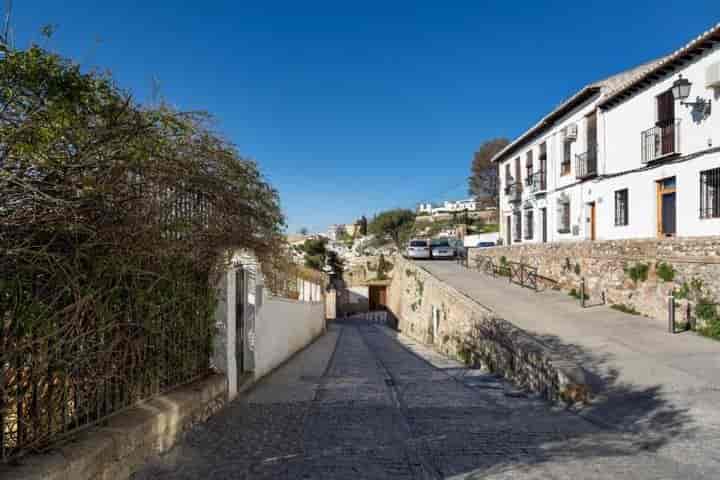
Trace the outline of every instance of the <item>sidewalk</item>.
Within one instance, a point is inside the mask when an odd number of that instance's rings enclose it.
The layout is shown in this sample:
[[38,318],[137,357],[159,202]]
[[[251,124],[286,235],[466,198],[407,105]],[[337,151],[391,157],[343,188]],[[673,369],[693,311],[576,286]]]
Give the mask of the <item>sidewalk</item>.
[[651,430],[659,427],[676,429],[678,434],[672,448],[678,448],[690,459],[720,464],[717,448],[720,442],[720,342],[689,333],[670,335],[664,321],[626,314],[604,306],[581,308],[578,301],[561,292],[552,291],[536,292],[449,262],[416,262],[435,276],[492,310],[506,320],[534,335],[541,341],[581,364],[590,375],[596,402],[582,413],[592,421],[623,430]]

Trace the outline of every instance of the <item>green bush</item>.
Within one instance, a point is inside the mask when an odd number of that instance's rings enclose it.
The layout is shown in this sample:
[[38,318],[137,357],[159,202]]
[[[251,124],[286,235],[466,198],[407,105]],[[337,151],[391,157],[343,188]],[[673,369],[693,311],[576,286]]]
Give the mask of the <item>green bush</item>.
[[624,270],[626,274],[631,279],[636,283],[646,281],[648,276],[649,269],[649,265],[646,263],[637,263],[631,267],[626,267]]
[[662,280],[666,282],[672,281],[675,277],[675,271],[672,265],[664,262],[659,262],[656,267],[656,272],[658,277]]
[[576,263],[574,267],[574,272],[576,275],[580,275],[581,271],[581,269],[579,263]]

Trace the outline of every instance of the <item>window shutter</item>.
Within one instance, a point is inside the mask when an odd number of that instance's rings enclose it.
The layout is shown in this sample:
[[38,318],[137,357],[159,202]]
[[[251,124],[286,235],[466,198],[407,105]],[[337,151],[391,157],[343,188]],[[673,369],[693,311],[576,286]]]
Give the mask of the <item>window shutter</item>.
[[666,126],[671,124],[674,119],[674,98],[671,91],[669,90],[657,96],[658,117],[657,126]]

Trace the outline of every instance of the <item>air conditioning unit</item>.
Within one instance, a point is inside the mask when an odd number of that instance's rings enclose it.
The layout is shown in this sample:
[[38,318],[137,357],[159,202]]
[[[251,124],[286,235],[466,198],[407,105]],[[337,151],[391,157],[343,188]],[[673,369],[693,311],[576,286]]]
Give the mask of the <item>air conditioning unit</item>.
[[563,128],[564,141],[573,141],[577,139],[577,124],[571,124]]
[[720,88],[720,62],[715,62],[707,67],[706,72],[706,88]]

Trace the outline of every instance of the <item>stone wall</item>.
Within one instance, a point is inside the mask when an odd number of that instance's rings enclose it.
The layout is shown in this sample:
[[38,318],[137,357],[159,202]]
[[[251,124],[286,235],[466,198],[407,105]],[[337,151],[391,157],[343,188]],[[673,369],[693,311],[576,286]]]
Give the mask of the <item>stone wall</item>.
[[[538,268],[538,274],[551,280],[550,284],[567,291],[574,289],[579,290],[580,281],[584,277],[591,303],[599,302],[604,295],[608,304],[621,304],[634,309],[644,315],[663,320],[667,319],[667,298],[674,291],[679,291],[693,284],[701,286],[699,291],[691,292],[691,297],[702,297],[716,301],[720,299],[720,237],[603,241],[558,242],[550,244],[521,244],[509,246],[469,250],[470,267],[475,266],[481,256],[489,256],[499,263],[503,257],[508,261],[522,262]],[[672,280],[664,280],[658,276],[657,266],[662,263],[671,266],[674,273]],[[633,268],[647,264],[647,279],[634,281],[629,272]],[[678,300],[681,316],[687,316],[687,300]]]
[[0,465],[0,478],[7,480],[88,480],[93,479],[122,480],[128,478],[149,459],[171,448],[195,424],[204,421],[223,406],[227,399],[227,382],[223,375],[213,375],[204,379],[179,388],[114,415],[101,425],[83,431],[64,444],[43,453],[34,454],[20,460],[18,465]]
[[583,370],[577,365],[558,356],[554,352],[525,332],[499,317],[493,312],[436,278],[420,267],[401,258],[395,257],[396,267],[392,282],[388,290],[388,308],[396,318],[398,329],[416,340],[430,345],[447,355],[500,374],[520,386],[541,394],[550,399],[562,399],[569,402],[586,401],[589,395]]

